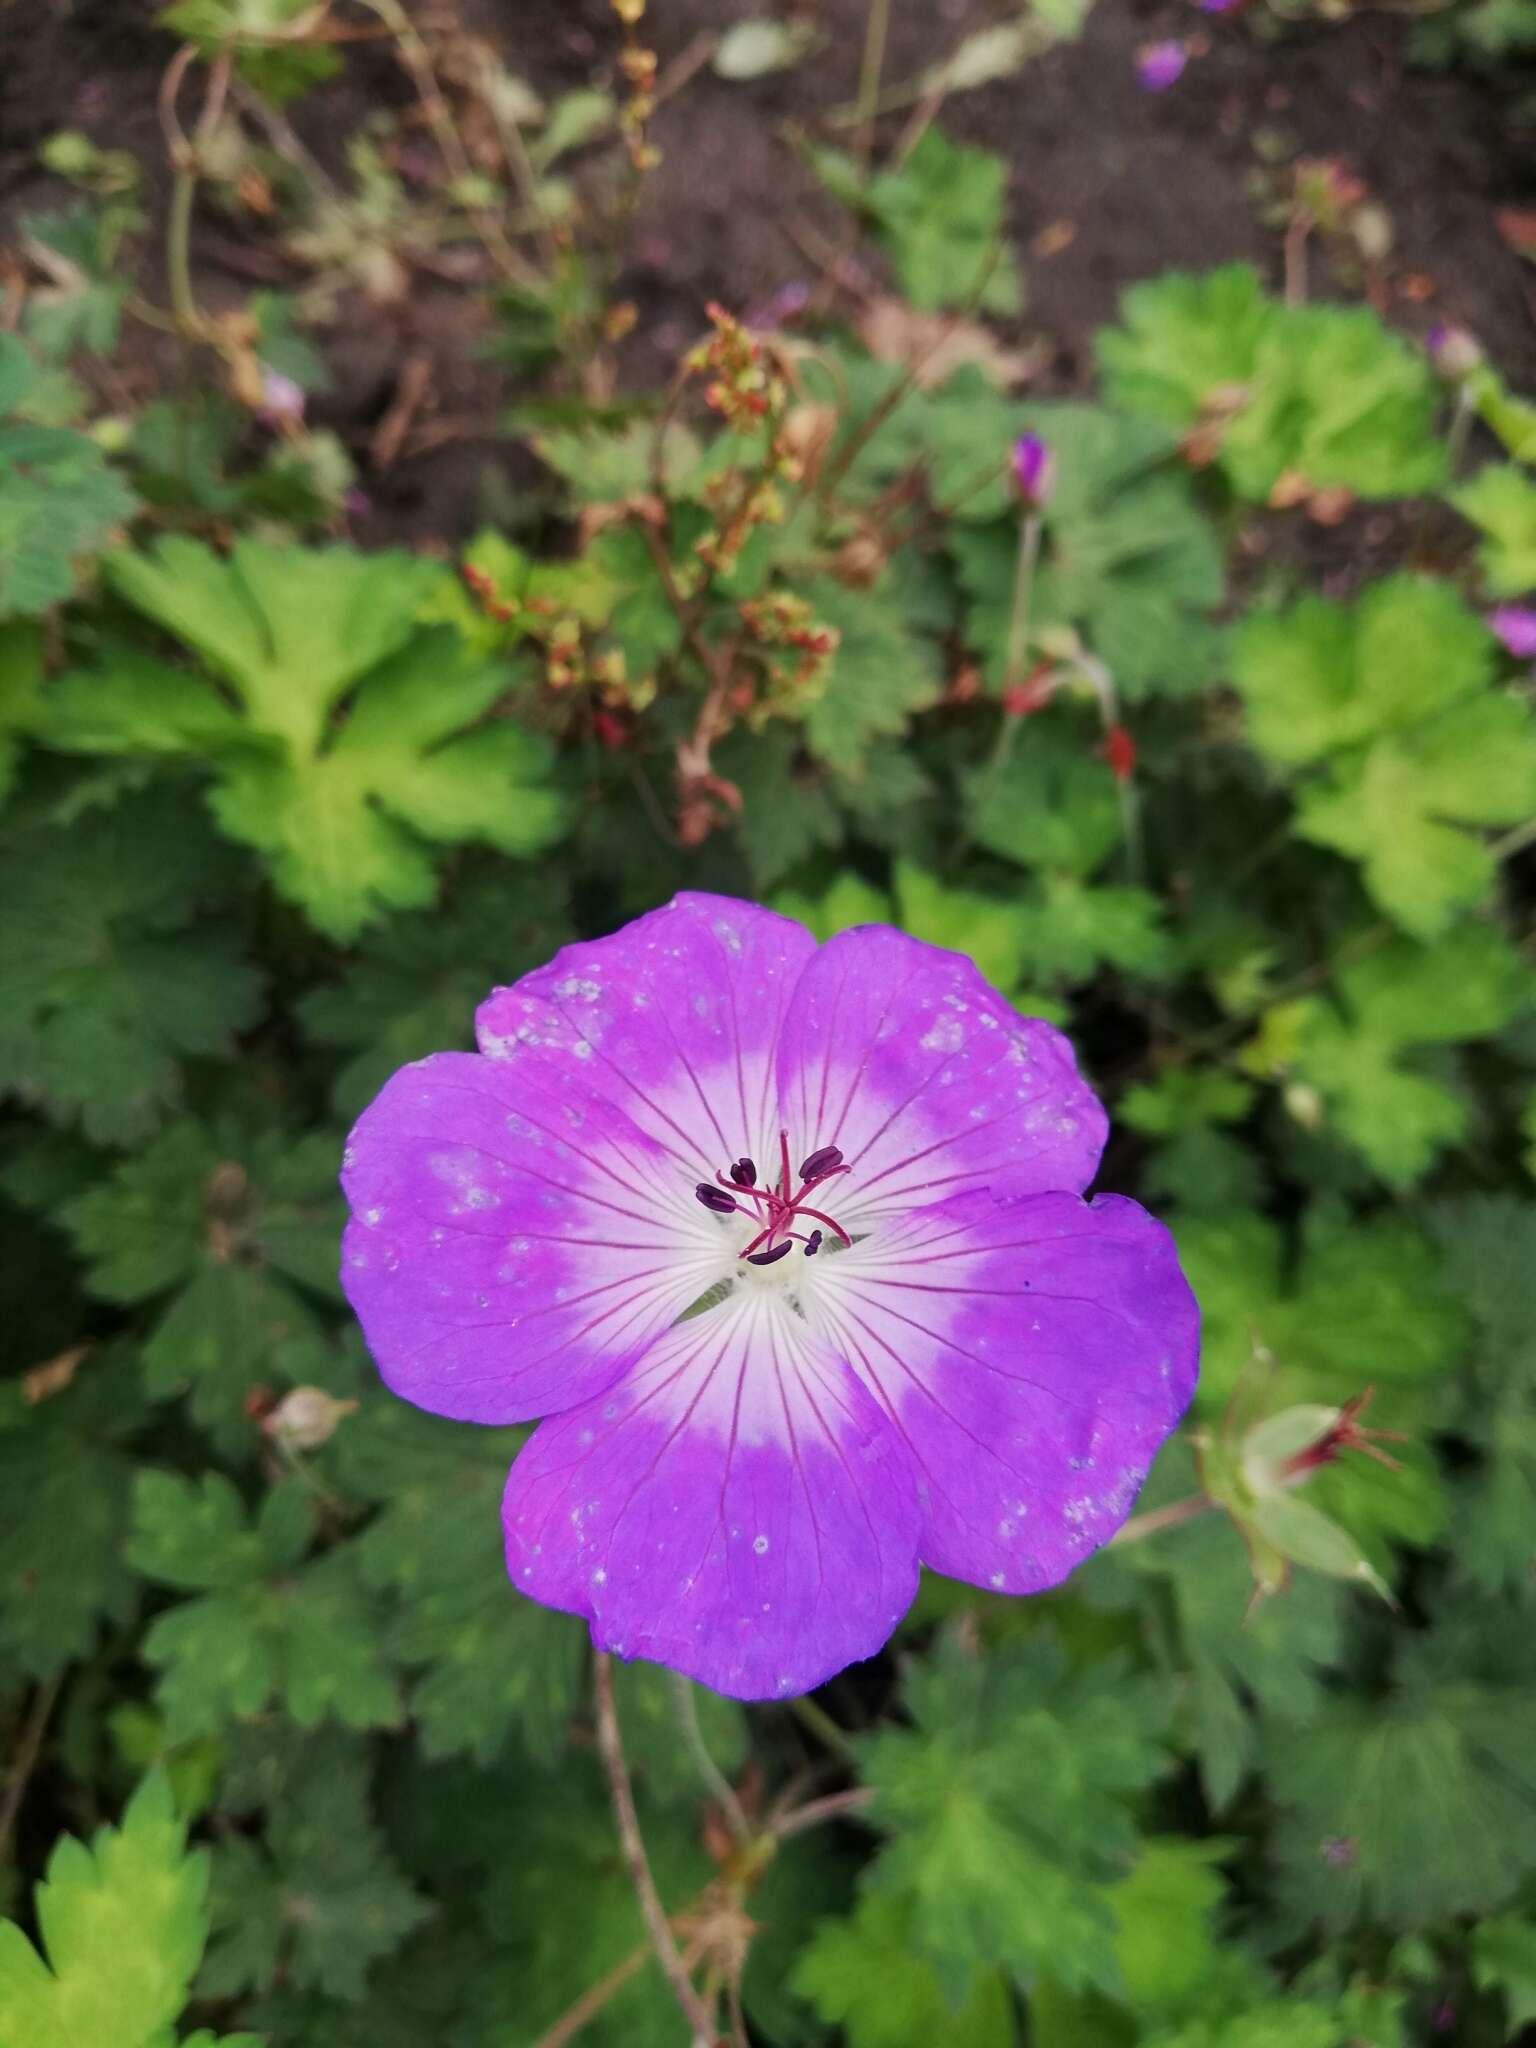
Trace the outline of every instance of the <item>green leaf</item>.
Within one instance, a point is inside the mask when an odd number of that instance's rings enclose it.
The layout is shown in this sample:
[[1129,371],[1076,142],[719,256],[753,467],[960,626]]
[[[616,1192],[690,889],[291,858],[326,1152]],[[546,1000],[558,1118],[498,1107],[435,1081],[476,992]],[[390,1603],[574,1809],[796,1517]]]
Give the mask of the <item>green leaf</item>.
[[1022,287],[1012,253],[1004,241],[1007,169],[1000,157],[951,143],[938,128],[929,127],[899,169],[881,172],[862,190],[861,203],[872,215],[905,296],[920,310],[933,312],[978,301],[983,310],[1014,314],[1022,305]]
[[978,1969],[957,2006],[944,1994],[934,1965],[924,1956],[916,1936],[913,1903],[898,1896],[875,1893],[862,1898],[850,1919],[823,1922],[796,1962],[793,1987],[813,2003],[823,2022],[844,2029],[850,2048],[907,2048],[918,2040],[944,2041],[948,2048],[1013,2048],[1016,2037],[1005,1978],[996,1969]]
[[277,1977],[348,2001],[362,1998],[370,1968],[393,1951],[432,1911],[397,1868],[370,1813],[368,1753],[355,1739],[330,1729],[304,1742],[285,1742],[261,1841],[228,1831],[213,1857],[212,1940],[198,1983],[199,1996],[221,1999],[270,1986]]
[[361,1584],[355,1551],[346,1547],[301,1565],[309,1534],[309,1510],[297,1483],[273,1491],[253,1525],[243,1516],[226,1483],[211,1475],[202,1490],[172,1474],[145,1472],[136,1484],[133,1559],[148,1576],[209,1590],[171,1608],[155,1621],[144,1640],[143,1655],[162,1672],[156,1697],[172,1742],[221,1731],[234,1719],[260,1713],[275,1697],[298,1725],[311,1729],[329,1717],[356,1728],[397,1724],[400,1709],[394,1684],[384,1667],[375,1616]]
[[1494,644],[1490,634],[1449,583],[1421,576],[1394,575],[1372,585],[1351,605],[1309,596],[1285,611],[1252,613],[1239,630],[1234,649],[1233,680],[1246,702],[1250,734],[1258,750],[1285,767],[1315,764],[1343,749],[1412,727],[1483,691],[1492,678]]
[[1018,987],[1024,955],[1023,924],[1018,906],[968,890],[949,888],[911,862],[898,862],[893,876],[901,928],[927,943],[968,955],[987,983],[1007,995]]
[[870,1872],[874,1887],[912,1900],[914,1948],[933,1963],[951,2007],[967,1996],[976,1970],[999,1964],[1026,1978],[1047,1970],[1070,1984],[1116,1984],[1112,1918],[1098,1887],[1128,1869],[1137,1839],[1129,1802],[1166,1768],[1160,1741],[1169,1700],[1158,1681],[1129,1675],[1113,1657],[1072,1675],[1053,1640],[1037,1633],[1023,1648],[979,1658],[948,1639],[933,1658],[909,1670],[905,1688],[912,1729],[884,1728],[864,1743],[864,1777],[877,1795],[870,1818],[891,1837]]
[[880,737],[904,735],[913,714],[936,703],[941,687],[936,649],[931,642],[910,630],[900,603],[899,564],[872,591],[854,591],[828,577],[812,578],[799,590],[819,621],[841,636],[822,691],[808,707],[804,729],[811,752],[844,774],[856,774],[871,743]]
[[[1076,633],[1108,666],[1121,692],[1133,700],[1159,692],[1187,694],[1216,679],[1222,663],[1223,637],[1208,618],[1226,594],[1222,555],[1214,530],[1195,504],[1188,479],[1165,466],[1174,443],[1164,429],[1080,403],[1042,403],[1016,409],[1015,431],[1034,431],[1051,447],[1056,464],[1053,495],[1043,514],[1044,544],[1028,607],[1029,642],[1036,650]],[[948,541],[968,604],[967,629],[991,684],[1000,689],[1007,678],[1018,556],[1016,520],[955,526]]]
[[1100,330],[1095,345],[1107,396],[1114,406],[1182,431],[1198,418],[1217,394],[1235,393],[1252,378],[1260,343],[1273,312],[1256,271],[1247,264],[1234,264],[1200,274],[1174,272],[1128,289],[1120,301],[1121,327]]
[[[1321,1710],[1327,1697],[1323,1681],[1343,1661],[1345,1605],[1342,1589],[1316,1574],[1299,1575],[1281,1596],[1252,1607],[1253,1576],[1241,1536],[1229,1518],[1212,1515],[1161,1532],[1154,1539],[1102,1553],[1086,1570],[1086,1589],[1094,1599],[1118,1604],[1140,1586],[1158,1588],[1164,1599],[1139,1601],[1151,1652],[1181,1685],[1190,1740],[1209,1802],[1217,1811],[1228,1807],[1262,1755],[1255,1705],[1288,1725],[1303,1726]],[[1143,1497],[1147,1505],[1191,1495],[1199,1485],[1187,1447],[1176,1443],[1165,1451]],[[1159,1488],[1159,1477],[1171,1467],[1178,1477]]]
[[493,986],[509,983],[545,960],[574,933],[564,913],[560,881],[546,873],[533,878],[499,863],[459,873],[451,881],[441,906],[433,912],[391,920],[352,956],[339,983],[314,989],[298,1002],[298,1013],[310,1039],[343,1055],[332,1085],[332,1104],[339,1118],[353,1119],[396,1069],[436,1051],[473,1048],[473,1012]]
[[969,786],[969,816],[978,844],[1025,867],[1057,868],[1085,878],[1097,870],[1122,840],[1122,811],[1113,775],[1086,742],[1078,744],[1054,722],[1035,718],[1024,723],[1000,767],[977,770]]
[[773,896],[771,908],[805,925],[819,941],[826,941],[842,931],[864,924],[892,922],[892,906],[889,896],[852,873],[841,873],[826,892],[815,899],[796,891],[780,890]]
[[[639,1948],[647,1957],[587,2029],[593,2048],[678,2048],[681,2026],[678,2009],[653,1960],[596,1765],[568,1752],[557,1776],[528,1778],[518,1785],[516,1805],[503,1811],[501,1827],[514,1830],[520,1853],[507,1857],[498,1841],[478,1890],[498,1947],[509,1966],[492,1992],[482,2023],[486,2043],[532,2039],[560,2019],[577,1998]],[[716,1872],[699,1845],[693,1816],[658,1809],[641,1797],[640,1826],[658,1891],[669,1914],[684,1907]]]
[[1484,535],[1478,550],[1479,565],[1487,593],[1496,598],[1522,598],[1536,588],[1536,485],[1524,470],[1513,464],[1488,464],[1469,482],[1451,493],[1451,503]]
[[253,1023],[259,1008],[260,977],[242,956],[233,928],[201,917],[204,908],[224,903],[242,874],[242,863],[215,839],[197,810],[163,787],[60,824],[24,824],[0,840],[0,1087],[79,1125],[99,1143],[142,1140],[181,1099],[183,1058],[229,1053],[234,1033]]
[[196,43],[207,59],[231,49],[241,77],[271,103],[280,107],[335,74],[341,62],[336,51],[325,45],[283,40],[283,32],[301,24],[307,13],[307,0],[175,0],[158,17],[161,24],[184,39]]
[[144,1357],[147,1386],[159,1397],[190,1390],[193,1414],[232,1453],[250,1444],[247,1394],[265,1377],[278,1344],[313,1327],[312,1295],[335,1296],[341,1216],[335,1178],[340,1148],[322,1132],[297,1141],[277,1127],[254,1134],[237,1119],[226,1117],[207,1127],[185,1122],[172,1126],[139,1155],[62,1208],[59,1216],[90,1265],[86,1286],[109,1301],[136,1302],[172,1293],[150,1335]]
[[1132,975],[1158,976],[1169,960],[1167,938],[1160,924],[1162,905],[1145,889],[1087,884],[1071,874],[1055,873],[1043,877],[1037,897],[1024,905],[1020,914],[1025,961],[1030,975],[1046,981],[1088,981],[1101,965],[1115,966]]
[[1289,1073],[1314,1092],[1329,1123],[1358,1150],[1378,1175],[1391,1184],[1410,1184],[1424,1173],[1442,1148],[1462,1137],[1467,1119],[1463,1100],[1437,1077],[1419,1070],[1420,1048],[1491,1036],[1536,999],[1536,978],[1500,934],[1487,926],[1465,925],[1430,948],[1399,940],[1377,948],[1336,974],[1334,999],[1308,998],[1269,1013],[1258,1038],[1243,1052],[1243,1062],[1253,1073]]
[[[1345,1697],[1303,1732],[1275,1731],[1270,1742],[1271,1786],[1283,1814],[1274,1844],[1283,1904],[1292,1925],[1340,1933],[1364,1916],[1403,1932],[1432,1924],[1444,1914],[1485,1912],[1503,1903],[1523,1873],[1536,1865],[1536,1759],[1529,1740],[1529,1672],[1484,1675],[1468,1665],[1463,1642],[1448,1656],[1433,1640],[1410,1660],[1403,1679],[1385,1701]],[[1495,1614],[1480,1616],[1484,1642],[1499,1642]]]
[[185,1849],[185,1825],[176,1817],[168,1783],[158,1772],[143,1780],[116,1827],[101,1827],[89,1847],[66,1835],[54,1849],[35,1901],[45,1961],[14,1922],[0,1923],[0,2011],[4,2014],[6,2048],[158,2048],[182,2010],[207,1932],[207,1854]]
[[1536,814],[1536,727],[1526,706],[1513,696],[1489,696],[1457,707],[1402,736],[1379,740],[1364,757],[1332,768],[1326,782],[1303,792],[1298,813],[1298,833],[1360,861],[1368,894],[1400,927],[1425,940],[1441,935],[1458,911],[1476,905],[1489,894],[1498,866],[1491,850],[1461,826],[1513,824]]
[[584,1652],[584,1631],[570,1618],[524,1600],[507,1582],[500,1508],[508,1468],[522,1440],[522,1431],[469,1428],[418,1415],[393,1402],[369,1405],[336,1436],[333,1459],[344,1486],[381,1508],[354,1548],[365,1584],[397,1598],[388,1638],[393,1656],[416,1672],[410,1702],[423,1753],[430,1758],[466,1753],[489,1765],[502,1754],[514,1729],[531,1752],[546,1760],[555,1757],[578,1699]]
[[0,806],[11,792],[21,749],[21,738],[33,724],[43,677],[43,643],[40,629],[27,623],[15,622],[0,626]]
[[1536,1921],[1509,1915],[1483,1921],[1472,1930],[1472,1978],[1480,1990],[1502,1993],[1507,2026],[1512,2035],[1536,2019]]
[[123,1557],[133,1469],[118,1440],[140,1422],[143,1409],[132,1397],[133,1359],[124,1347],[109,1346],[80,1362],[73,1384],[33,1407],[20,1402],[13,1413],[0,1408],[0,1495],[7,1503],[0,1540],[0,1673],[16,1671],[44,1681],[69,1661],[88,1657],[96,1644],[101,1623],[124,1624],[134,1612],[138,1589]]
[[1307,490],[1342,489],[1365,498],[1401,497],[1434,488],[1445,478],[1445,453],[1433,426],[1438,393],[1427,359],[1393,333],[1369,309],[1282,305],[1266,297],[1252,268],[1238,264],[1199,276],[1175,273],[1132,288],[1122,299],[1123,326],[1101,334],[1096,344],[1110,402],[1183,431],[1198,427],[1215,436],[1223,469],[1240,495],[1263,502],[1283,478],[1298,478]]
[[1487,693],[1494,649],[1490,634],[1447,583],[1397,575],[1374,586],[1350,608],[1311,598],[1286,612],[1251,616],[1239,634],[1234,680],[1248,701],[1250,725],[1257,747],[1285,765],[1326,764],[1326,776],[1300,792],[1297,830],[1363,862],[1368,892],[1396,923],[1424,938],[1438,937],[1456,912],[1482,899],[1496,870],[1487,847],[1459,827],[1518,822],[1536,809],[1536,728],[1518,698]]
[[116,555],[108,572],[121,596],[195,649],[235,696],[243,716],[231,723],[216,692],[159,687],[155,731],[146,732],[132,673],[112,667],[70,677],[58,692],[44,735],[54,746],[135,752],[173,747],[208,757],[216,775],[211,804],[223,831],[266,854],[278,887],[330,936],[348,939],[387,908],[421,908],[435,892],[435,866],[421,842],[484,841],[507,853],[530,854],[546,844],[561,826],[564,804],[547,783],[548,747],[507,720],[477,725],[506,687],[502,671],[475,663],[454,633],[416,631],[416,616],[443,572],[422,558],[237,542],[227,561],[194,541],[172,537],[152,555]]
[[114,529],[133,515],[138,502],[89,437],[66,427],[31,424],[11,416],[37,374],[23,346],[12,336],[0,334],[0,619],[8,615],[37,616],[74,594],[78,565],[104,545]]
[[839,844],[844,830],[823,773],[797,758],[799,751],[795,737],[781,726],[772,726],[757,736],[740,729],[714,750],[715,769],[738,789],[743,803],[736,827],[757,887],[772,888],[793,868],[821,850]]
[[[1203,1311],[1202,1376],[1197,1400],[1206,1413],[1218,1413],[1244,1382],[1250,1404],[1261,1389],[1265,1414],[1310,1401],[1336,1407],[1372,1386],[1376,1391],[1370,1421],[1414,1433],[1445,1406],[1440,1382],[1463,1355],[1467,1321],[1439,1273],[1430,1242],[1406,1220],[1391,1217],[1365,1222],[1321,1206],[1308,1220],[1296,1257],[1287,1270],[1280,1231],[1257,1216],[1188,1219],[1178,1230],[1182,1259]],[[1348,1457],[1312,1475],[1306,1495],[1359,1541],[1377,1571],[1388,1572],[1394,1543],[1428,1544],[1444,1527],[1447,1506],[1432,1457],[1413,1441],[1392,1447],[1404,1470],[1394,1474],[1362,1457]],[[1266,1354],[1255,1368],[1255,1348]]]

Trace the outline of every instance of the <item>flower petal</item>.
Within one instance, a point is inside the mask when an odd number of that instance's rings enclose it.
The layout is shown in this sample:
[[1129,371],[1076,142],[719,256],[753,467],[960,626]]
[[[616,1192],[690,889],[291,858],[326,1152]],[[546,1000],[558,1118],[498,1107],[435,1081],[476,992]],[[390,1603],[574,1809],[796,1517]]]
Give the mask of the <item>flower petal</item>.
[[1192,1396],[1197,1372],[1198,1311],[1168,1233],[1134,1202],[1108,1195],[1087,1203],[1061,1193],[996,1202],[985,1193],[967,1195],[882,1225],[851,1250],[830,1256],[803,1299],[813,1327],[851,1363],[877,1397],[911,1450],[925,1512],[922,1561],[952,1576],[1012,1593],[1038,1591],[1060,1581],[1115,1532],[1128,1513],[1153,1459]]
[[353,1213],[343,1243],[342,1281],[384,1378],[394,1391],[427,1410],[465,1420],[501,1423],[528,1419],[584,1401],[607,1384],[718,1277],[723,1255],[720,1229],[704,1210],[677,1195],[672,1162],[607,1103],[534,1057],[512,1064],[466,1054],[440,1054],[398,1071],[358,1121],[348,1145],[342,1179]]
[[773,1057],[787,1004],[816,941],[797,923],[736,899],[687,892],[605,939],[568,945],[545,967],[492,994],[477,1014],[478,1045],[492,1058],[514,1058],[532,1045],[588,1085],[604,1090],[636,1125],[673,1156],[685,1181],[703,1179],[742,1154],[763,1162],[776,1155],[778,1119]]
[[1023,1018],[985,983],[970,961],[878,925],[848,930],[821,947],[802,974],[781,1040],[778,1069],[785,1119],[807,1145],[838,1145],[853,1169],[836,1194],[835,1214],[853,1230],[877,1216],[988,1184],[998,1194],[1084,1189],[1095,1172],[1108,1127],[1103,1108],[1078,1074],[1069,1041],[1042,1021]]
[[716,1309],[678,1325],[598,1401],[541,1425],[513,1466],[503,1506],[509,1572],[518,1588],[547,1604],[586,1616],[598,1647],[667,1664],[730,1696],[748,1699],[796,1695],[882,1647],[917,1588],[918,1511],[911,1470],[876,1405],[851,1373],[770,1290],[747,1285]]

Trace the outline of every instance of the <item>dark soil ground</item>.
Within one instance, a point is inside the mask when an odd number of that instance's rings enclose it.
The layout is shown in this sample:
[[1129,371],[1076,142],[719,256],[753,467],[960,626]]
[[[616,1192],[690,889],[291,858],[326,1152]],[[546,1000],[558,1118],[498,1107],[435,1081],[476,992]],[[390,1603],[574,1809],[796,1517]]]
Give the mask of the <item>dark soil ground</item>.
[[[1285,153],[1340,158],[1389,214],[1395,239],[1383,286],[1383,309],[1414,333],[1440,318],[1466,321],[1517,385],[1536,389],[1536,271],[1500,237],[1497,214],[1536,200],[1536,150],[1514,115],[1522,81],[1410,69],[1404,18],[1384,12],[1283,27],[1259,0],[1238,16],[1205,17],[1187,0],[1098,0],[1080,42],[1058,48],[1013,78],[953,98],[940,117],[951,136],[1001,153],[1011,166],[1012,215],[1029,301],[1013,337],[1044,342],[1046,388],[1074,390],[1089,377],[1091,337],[1133,279],[1245,257],[1278,272],[1280,233],[1263,215],[1266,160]],[[627,247],[621,290],[642,316],[623,353],[622,380],[636,390],[662,385],[710,299],[750,308],[793,279],[816,283],[825,250],[846,247],[844,221],[785,136],[792,122],[807,128],[855,92],[866,0],[824,0],[797,10],[823,28],[824,46],[798,69],[748,84],[722,82],[701,61],[709,37],[774,0],[652,0],[648,25],[670,90],[654,127],[664,161],[649,181]],[[419,272],[406,298],[386,308],[350,301],[323,338],[333,389],[311,414],[348,442],[374,508],[358,529],[363,540],[461,538],[520,474],[498,422],[514,389],[481,355],[489,313],[475,283]],[[158,0],[0,0],[0,221],[60,199],[35,157],[40,142],[66,125],[140,156],[152,213],[163,207],[167,182],[155,94],[173,43],[153,26]],[[617,39],[609,0],[459,0],[458,18],[544,94],[611,79]],[[300,103],[293,123],[323,163],[339,169],[346,137],[378,109],[412,110],[413,87],[384,45],[351,45],[343,77]],[[235,304],[256,285],[302,286],[306,279],[260,223],[201,214],[194,243],[200,299],[210,307]],[[1009,8],[979,0],[894,0],[886,80],[908,80]],[[137,328],[110,371],[109,402],[119,407],[153,396],[172,360],[163,340]],[[384,466],[375,440],[411,357],[428,364],[426,425]],[[1170,33],[1206,41],[1172,91],[1150,96],[1135,81],[1137,48]],[[160,297],[158,220],[141,245],[142,284]],[[444,20],[448,0],[414,0],[418,20]],[[1334,289],[1325,258],[1313,257],[1313,289]],[[863,246],[856,261],[878,286],[878,260]]]

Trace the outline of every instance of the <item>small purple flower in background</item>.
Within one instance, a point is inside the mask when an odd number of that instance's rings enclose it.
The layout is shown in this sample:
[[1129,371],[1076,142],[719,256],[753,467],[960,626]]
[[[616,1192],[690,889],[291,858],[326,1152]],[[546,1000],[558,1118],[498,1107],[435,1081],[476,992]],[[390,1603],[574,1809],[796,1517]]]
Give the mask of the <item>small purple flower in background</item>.
[[743,325],[756,331],[767,332],[780,328],[798,318],[810,303],[811,288],[804,280],[795,279],[784,283],[762,300],[755,303],[743,316]]
[[305,416],[306,394],[296,381],[266,365],[261,365],[261,402],[257,409],[257,418],[269,428],[278,429],[288,425],[301,426]]
[[800,925],[743,901],[687,893],[608,938],[575,944],[480,1007],[477,1054],[440,1053],[398,1071],[356,1124],[345,1153],[344,1283],[385,1381],[404,1399],[457,1419],[500,1424],[545,1417],[513,1465],[503,1506],[508,1571],[524,1594],[587,1619],[598,1647],[663,1663],[740,1699],[797,1695],[884,1645],[915,1594],[919,1564],[1009,1594],[1053,1587],[1117,1530],[1195,1386],[1198,1314],[1166,1230],[1127,1198],[1080,1198],[1097,1168],[1107,1121],[1060,1033],[1013,1010],[964,958],[875,925],[818,944]]
[[1183,42],[1171,39],[1147,46],[1139,53],[1136,66],[1138,81],[1144,91],[1161,92],[1171,87],[1182,75],[1187,65],[1188,53]]
[[1054,483],[1054,455],[1048,444],[1031,432],[1019,438],[1014,445],[1012,466],[1015,485],[1022,503],[1031,510],[1040,510],[1049,502]]
[[1205,14],[1216,16],[1232,12],[1240,4],[1240,0],[1197,0],[1198,9]]
[[1458,324],[1441,322],[1433,325],[1426,339],[1426,348],[1436,372],[1448,382],[1459,383],[1471,376],[1484,362],[1484,353],[1475,336],[1466,328]]
[[1494,608],[1487,616],[1488,625],[1510,654],[1519,659],[1536,658],[1536,608],[1516,605],[1505,605]]

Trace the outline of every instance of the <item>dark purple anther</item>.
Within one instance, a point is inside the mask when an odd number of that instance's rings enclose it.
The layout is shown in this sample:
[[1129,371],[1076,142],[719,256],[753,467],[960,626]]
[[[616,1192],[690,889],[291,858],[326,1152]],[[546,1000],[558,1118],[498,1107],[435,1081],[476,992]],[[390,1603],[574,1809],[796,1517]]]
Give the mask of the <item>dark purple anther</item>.
[[809,1257],[815,1255],[819,1249],[823,1240],[823,1234],[819,1228],[812,1231],[804,1246],[805,1256]]
[[747,1262],[759,1267],[771,1265],[788,1255],[793,1247],[791,1241],[786,1241],[777,1246],[762,1252],[747,1255]]
[[712,1211],[721,1214],[734,1213],[738,1206],[732,1196],[724,1190],[706,1183],[700,1183],[695,1188],[696,1197],[701,1204]]
[[823,1177],[839,1168],[843,1162],[841,1150],[835,1146],[826,1146],[814,1151],[803,1163],[800,1169],[801,1180],[807,1182]]
[[729,1170],[729,1177],[738,1186],[746,1188],[755,1186],[757,1176],[754,1162],[750,1158],[744,1157],[737,1160]]

